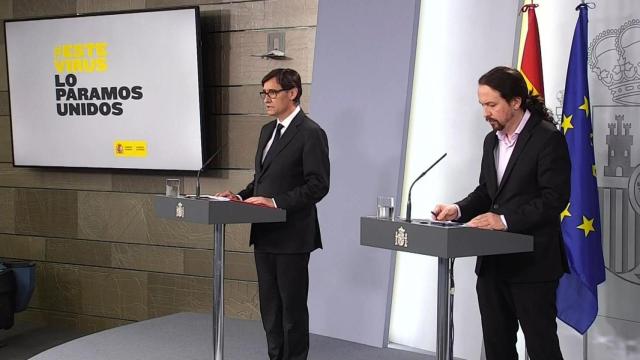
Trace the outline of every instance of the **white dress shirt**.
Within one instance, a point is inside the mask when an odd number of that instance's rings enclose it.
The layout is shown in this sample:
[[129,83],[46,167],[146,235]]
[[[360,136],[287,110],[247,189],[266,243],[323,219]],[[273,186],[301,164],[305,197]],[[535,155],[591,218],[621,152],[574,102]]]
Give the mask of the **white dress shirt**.
[[277,130],[277,124],[281,124],[283,126],[281,132],[281,138],[284,133],[290,124],[293,119],[300,111],[300,106],[296,106],[295,110],[288,116],[283,120],[277,119],[277,123],[272,134],[270,139],[266,145],[263,152],[262,160],[263,162],[274,140],[275,134]]

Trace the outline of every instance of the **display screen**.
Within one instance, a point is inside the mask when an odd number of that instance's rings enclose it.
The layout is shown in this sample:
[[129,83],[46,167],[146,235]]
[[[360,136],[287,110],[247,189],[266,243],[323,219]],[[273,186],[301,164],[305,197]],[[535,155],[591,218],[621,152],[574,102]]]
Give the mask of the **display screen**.
[[203,150],[200,90],[198,8],[179,9],[26,20],[6,21],[5,26],[14,166],[30,166],[175,170],[197,170],[202,166]]

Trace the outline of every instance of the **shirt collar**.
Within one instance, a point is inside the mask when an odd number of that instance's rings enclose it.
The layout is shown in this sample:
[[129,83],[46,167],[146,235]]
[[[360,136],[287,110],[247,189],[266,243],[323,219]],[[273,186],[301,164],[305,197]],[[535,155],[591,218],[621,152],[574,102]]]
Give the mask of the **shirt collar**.
[[525,112],[518,126],[514,132],[511,136],[509,136],[505,133],[502,131],[498,131],[497,130],[496,135],[500,141],[505,141],[508,143],[515,141],[522,130],[525,126],[529,119],[531,114],[529,110],[525,110]]
[[295,117],[301,110],[300,106],[298,105],[291,114],[281,121],[280,119],[277,120],[278,124],[279,124],[283,125],[283,129],[282,131],[287,128],[292,121]]

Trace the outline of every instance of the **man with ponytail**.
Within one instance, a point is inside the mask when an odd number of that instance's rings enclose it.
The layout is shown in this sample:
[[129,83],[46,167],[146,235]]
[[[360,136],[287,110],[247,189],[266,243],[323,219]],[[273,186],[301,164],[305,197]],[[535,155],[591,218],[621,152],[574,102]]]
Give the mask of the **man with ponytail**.
[[485,119],[493,129],[484,139],[479,186],[464,199],[454,204],[438,204],[433,211],[437,220],[457,220],[473,227],[532,235],[534,239],[534,251],[526,253],[485,256],[478,257],[475,270],[478,277],[476,289],[478,297],[487,360],[517,360],[516,342],[518,326],[522,327],[529,355],[532,360],[561,360],[562,356],[557,335],[556,316],[556,292],[559,278],[568,270],[560,226],[560,215],[568,203],[570,192],[570,160],[565,137],[555,126],[553,116],[539,97],[529,94],[524,78],[517,70],[506,67],[496,67],[479,78],[478,97]]

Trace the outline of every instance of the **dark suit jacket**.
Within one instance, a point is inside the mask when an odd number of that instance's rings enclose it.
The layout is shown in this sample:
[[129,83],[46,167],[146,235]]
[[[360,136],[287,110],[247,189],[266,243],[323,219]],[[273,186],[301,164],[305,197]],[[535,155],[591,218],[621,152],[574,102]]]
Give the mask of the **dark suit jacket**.
[[262,163],[263,151],[275,128],[277,120],[268,123],[261,130],[255,161],[255,172],[253,181],[238,194],[244,199],[254,196],[261,196],[275,199],[277,206],[287,211],[286,222],[278,223],[253,224],[251,228],[250,242],[256,252],[283,253],[306,253],[322,247],[316,204],[328,193],[329,187],[330,168],[328,152],[328,142],[326,134],[320,126],[300,111],[294,118],[281,137],[271,148]]
[[556,281],[568,269],[560,226],[560,214],[568,204],[570,193],[570,176],[571,166],[566,141],[561,132],[556,129],[554,125],[536,116],[532,115],[520,134],[503,176],[501,184],[497,184],[496,165],[493,152],[498,145],[498,140],[494,130],[487,135],[484,142],[479,186],[463,200],[457,203],[461,211],[461,221],[465,222],[478,215],[489,211],[505,216],[509,232],[534,235],[534,251],[529,253],[498,255],[479,257],[476,264],[476,273],[480,276],[496,276],[512,282]]

